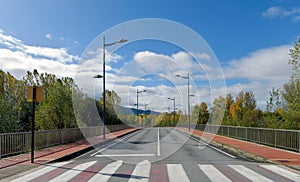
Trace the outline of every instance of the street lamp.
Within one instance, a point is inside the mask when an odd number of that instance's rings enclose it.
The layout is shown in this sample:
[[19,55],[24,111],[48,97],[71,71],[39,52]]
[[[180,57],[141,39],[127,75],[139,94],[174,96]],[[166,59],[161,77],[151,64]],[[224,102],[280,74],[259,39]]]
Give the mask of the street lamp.
[[169,100],[173,100],[174,102],[174,127],[176,122],[176,120],[175,122],[176,116],[175,108],[176,110],[175,105],[175,97],[173,98],[168,98]]
[[103,76],[101,75],[97,75],[93,77],[96,78],[103,78],[103,139],[105,139],[105,132],[106,116],[106,103],[105,105],[106,101],[105,86],[105,48],[107,47],[115,44],[127,42],[127,40],[125,39],[121,39],[118,41],[110,43],[105,43],[105,36],[103,36]]
[[137,109],[137,114],[136,112],[137,118],[137,123],[138,121],[138,114],[139,116],[138,111],[138,94],[140,93],[147,92],[147,90],[145,90],[139,91],[137,88],[137,105],[136,103]]
[[174,76],[179,77],[180,77],[188,80],[188,95],[187,93],[188,101],[188,128],[190,132],[190,101],[189,97],[190,99],[189,89],[189,73],[188,71],[188,76],[176,75]]

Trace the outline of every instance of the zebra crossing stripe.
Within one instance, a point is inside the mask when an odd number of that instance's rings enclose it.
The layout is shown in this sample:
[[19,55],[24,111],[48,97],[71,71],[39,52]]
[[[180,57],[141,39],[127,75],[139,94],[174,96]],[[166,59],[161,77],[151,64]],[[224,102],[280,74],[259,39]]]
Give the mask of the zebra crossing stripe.
[[169,180],[171,182],[188,182],[190,181],[186,174],[184,169],[181,164],[167,164],[167,168]]
[[117,161],[112,163],[111,163],[107,165],[95,175],[88,181],[90,182],[107,182],[111,177],[118,169],[122,164],[123,162],[120,160]]
[[145,160],[137,164],[129,180],[129,182],[137,182],[141,181],[144,182],[148,182],[149,180],[151,167],[151,163],[147,160]]
[[228,166],[236,171],[245,177],[252,181],[268,182],[272,182],[273,181],[257,173],[242,165],[228,165]]
[[216,168],[212,165],[199,165],[199,167],[212,182],[218,181],[227,182],[231,182],[231,180],[229,179],[222,173]]
[[72,161],[67,161],[69,162],[64,162],[53,164],[50,165],[39,170],[37,170],[26,175],[11,181],[12,182],[25,182],[30,181],[36,178],[52,171],[67,164],[71,162]]
[[300,181],[300,174],[297,174],[290,171],[282,168],[275,165],[259,165],[259,166],[271,171],[284,177],[294,181]]
[[69,170],[66,172],[62,174],[51,180],[49,181],[52,182],[56,182],[67,181],[71,179],[80,173],[96,163],[98,161],[91,161],[93,162],[89,162],[77,165],[77,166],[70,170]]

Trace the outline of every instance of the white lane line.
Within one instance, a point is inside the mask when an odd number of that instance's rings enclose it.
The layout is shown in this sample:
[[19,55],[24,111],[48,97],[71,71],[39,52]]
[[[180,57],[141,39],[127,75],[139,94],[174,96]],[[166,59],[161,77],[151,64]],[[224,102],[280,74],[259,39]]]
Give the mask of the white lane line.
[[272,182],[273,181],[257,173],[242,165],[227,165],[231,168],[234,169],[234,170],[242,175],[252,181],[268,182]]
[[100,153],[105,150],[115,145],[128,138],[137,133],[135,133],[135,132],[127,136],[120,139],[119,141],[115,142],[114,142],[106,147],[90,155],[91,157],[97,155],[99,153]]
[[111,163],[107,165],[89,180],[88,182],[107,182],[111,177],[118,169],[122,164],[123,162],[120,160],[118,160],[118,161]]
[[181,164],[167,164],[167,168],[169,180],[171,182],[188,182],[190,181],[183,168]]
[[14,180],[11,181],[13,182],[19,182],[30,181],[45,174],[50,172],[54,170],[71,162],[72,161],[67,161],[69,162],[61,162],[56,164],[50,165],[39,170],[37,170],[26,175]]
[[137,182],[141,181],[144,182],[148,182],[149,180],[151,167],[151,163],[147,160],[145,160],[137,164],[128,182]]
[[157,146],[157,156],[160,156],[161,155],[160,148],[160,131],[158,126],[158,133]]
[[56,182],[67,181],[71,179],[88,168],[96,163],[98,161],[91,161],[93,162],[89,162],[81,164],[80,164],[64,173],[49,181],[50,182]]
[[155,156],[155,154],[110,154],[106,155],[97,155],[94,157],[146,157]]
[[[215,150],[228,156],[232,158],[236,158],[236,157],[226,152],[211,145],[200,140],[196,138],[192,138],[194,139],[198,141],[200,141],[198,142],[208,146],[209,147]],[[187,137],[191,137],[187,134],[185,133],[177,132],[187,136]]]
[[259,165],[259,166],[271,171],[277,174],[294,181],[300,181],[300,174],[295,173],[286,169],[284,169],[278,166],[274,165]]
[[199,165],[199,167],[212,182],[220,181],[225,182],[231,182],[231,180],[229,179],[222,173],[216,168],[212,165]]
[[236,158],[236,157],[222,150],[208,144],[199,140],[199,144],[200,143],[204,144],[213,149],[228,156],[232,158]]

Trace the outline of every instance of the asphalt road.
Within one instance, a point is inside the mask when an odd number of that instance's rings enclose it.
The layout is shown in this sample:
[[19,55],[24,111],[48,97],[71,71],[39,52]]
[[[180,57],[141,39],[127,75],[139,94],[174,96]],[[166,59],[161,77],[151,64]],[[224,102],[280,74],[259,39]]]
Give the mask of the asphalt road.
[[300,181],[300,173],[284,167],[270,164],[252,162],[221,150],[191,137],[184,133],[175,129],[169,128],[146,128],[115,140],[78,157],[72,160],[53,164],[49,164],[33,171],[14,176],[15,181],[100,181],[176,181],[180,182],[189,181],[287,181]]

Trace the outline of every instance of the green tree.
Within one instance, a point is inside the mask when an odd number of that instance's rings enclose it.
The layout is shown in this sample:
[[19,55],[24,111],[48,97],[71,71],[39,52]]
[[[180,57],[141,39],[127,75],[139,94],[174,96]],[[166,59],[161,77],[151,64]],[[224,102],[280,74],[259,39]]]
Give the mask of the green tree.
[[207,105],[205,102],[201,102],[200,104],[200,108],[198,122],[196,123],[201,124],[206,124],[208,122],[209,118],[209,113]]
[[72,78],[58,78],[54,75],[45,73],[46,74],[39,74],[37,70],[32,71],[34,72],[27,72],[23,79],[27,85],[42,85],[44,89],[44,99],[42,103],[37,104],[36,113],[36,128],[44,130],[56,129],[71,128],[77,127],[77,125],[74,113],[72,99],[72,87],[74,86],[74,82]]
[[[116,110],[118,107],[121,101],[121,99],[117,94],[115,91],[111,91],[107,90],[105,91],[106,103],[106,124],[119,124],[122,122],[119,118],[116,112]],[[103,97],[100,100],[99,99],[100,108],[99,112],[102,117],[103,105]],[[102,93],[102,97],[103,95]]]

